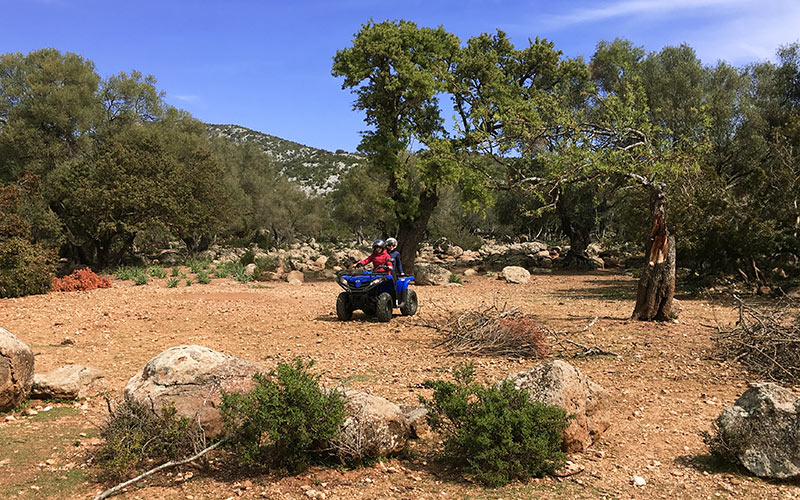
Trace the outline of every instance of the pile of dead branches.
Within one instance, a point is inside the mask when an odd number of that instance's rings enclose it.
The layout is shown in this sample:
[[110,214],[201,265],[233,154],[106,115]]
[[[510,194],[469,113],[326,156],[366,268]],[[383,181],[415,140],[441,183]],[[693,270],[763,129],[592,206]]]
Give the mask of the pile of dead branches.
[[546,356],[548,352],[546,333],[516,307],[498,306],[496,301],[491,306],[472,309],[464,312],[452,313],[442,320],[425,322],[424,326],[436,329],[444,335],[443,340],[436,345],[443,348],[451,355],[461,355],[478,356],[483,355],[528,358],[541,358]]
[[800,382],[800,315],[794,303],[783,300],[770,307],[758,307],[744,303],[739,297],[735,297],[739,305],[739,320],[735,328],[728,330],[719,330],[716,340],[719,352],[724,358],[740,362],[750,371],[771,380],[796,384]]

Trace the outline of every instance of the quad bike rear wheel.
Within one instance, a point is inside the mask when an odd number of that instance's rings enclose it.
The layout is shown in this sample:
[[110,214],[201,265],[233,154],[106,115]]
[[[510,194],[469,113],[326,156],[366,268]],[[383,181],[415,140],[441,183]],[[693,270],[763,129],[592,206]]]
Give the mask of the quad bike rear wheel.
[[376,309],[376,316],[379,322],[389,322],[392,317],[392,296],[388,293],[385,292],[380,294],[377,298]]
[[353,309],[350,303],[349,297],[347,292],[343,292],[338,295],[336,303],[336,310],[338,319],[344,321],[349,321],[352,317]]
[[416,292],[411,289],[407,289],[405,299],[403,305],[400,309],[401,313],[406,316],[413,316],[417,312],[418,304],[418,300]]

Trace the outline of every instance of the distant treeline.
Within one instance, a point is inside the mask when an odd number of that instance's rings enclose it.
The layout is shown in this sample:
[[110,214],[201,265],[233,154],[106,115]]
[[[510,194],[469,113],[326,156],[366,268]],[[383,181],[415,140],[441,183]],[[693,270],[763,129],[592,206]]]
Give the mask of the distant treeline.
[[[183,241],[191,252],[214,242],[281,246],[300,238],[335,239],[406,234],[410,225],[416,232],[406,238],[446,236],[468,248],[479,244],[479,235],[528,235],[552,239],[566,238],[579,250],[598,237],[612,243],[642,245],[649,227],[647,192],[630,187],[647,182],[660,185],[667,196],[671,231],[678,237],[679,261],[702,272],[770,266],[776,254],[800,254],[800,47],[796,44],[778,50],[778,63],[764,62],[736,68],[722,62],[705,67],[689,46],[671,47],[649,54],[625,40],[600,43],[591,61],[564,58],[549,42],[537,39],[519,51],[500,33],[476,37],[464,45],[442,30],[429,30],[402,22],[365,25],[350,48],[337,53],[333,74],[345,77],[344,88],[362,89],[355,106],[366,111],[369,128],[360,148],[369,161],[344,170],[334,191],[314,196],[280,171],[258,145],[209,136],[204,125],[185,112],[166,105],[153,77],[134,71],[101,79],[92,62],[76,54],[50,49],[0,55],[0,281],[33,265],[51,272],[57,258],[98,268],[114,266],[137,254],[155,254],[171,242]],[[355,47],[365,56],[394,33],[409,39],[387,57],[400,93],[386,96],[363,82],[389,76],[376,72],[375,60],[357,60]],[[455,131],[444,131],[440,96],[451,100],[459,126]],[[392,119],[380,114],[381,97],[407,108]],[[394,124],[399,136],[383,133]]]

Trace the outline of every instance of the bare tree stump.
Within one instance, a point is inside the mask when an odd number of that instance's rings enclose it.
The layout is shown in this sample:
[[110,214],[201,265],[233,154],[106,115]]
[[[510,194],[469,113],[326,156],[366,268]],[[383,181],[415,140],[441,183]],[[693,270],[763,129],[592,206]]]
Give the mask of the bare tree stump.
[[666,225],[664,211],[656,214],[650,237],[647,263],[638,285],[637,299],[632,318],[647,321],[666,321],[671,319],[673,298],[675,289],[676,263],[675,238],[669,234]]

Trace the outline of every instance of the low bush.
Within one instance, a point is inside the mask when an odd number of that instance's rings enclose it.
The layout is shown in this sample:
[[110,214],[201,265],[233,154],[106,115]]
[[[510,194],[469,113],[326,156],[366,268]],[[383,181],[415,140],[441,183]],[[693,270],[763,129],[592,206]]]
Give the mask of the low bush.
[[211,278],[205,271],[201,271],[197,274],[196,278],[198,283],[203,284],[208,284],[211,282]]
[[20,297],[33,294],[42,294],[50,291],[56,267],[53,265],[54,255],[40,246],[32,244],[27,239],[17,238],[4,239],[0,238],[0,298]]
[[261,281],[265,281],[269,279],[272,272],[275,272],[279,264],[278,260],[272,256],[265,257],[261,257],[255,260],[256,267],[253,276],[255,280]]
[[186,260],[185,265],[190,268],[191,272],[196,274],[201,271],[209,269],[210,264],[210,260],[208,259],[190,258]]
[[474,368],[471,363],[461,365],[454,370],[455,383],[441,380],[428,380],[423,384],[434,391],[432,400],[420,399],[428,411],[428,420],[432,428],[444,434],[444,457],[477,481],[490,486],[499,486],[515,480],[525,480],[550,474],[564,465],[566,457],[561,450],[562,434],[568,423],[566,412],[559,408],[531,401],[526,392],[515,388],[513,382],[505,381],[497,385],[484,386],[474,382]]
[[245,267],[240,261],[228,261],[218,265],[215,271],[215,277],[226,277],[230,276],[234,279],[243,283],[247,283],[254,280],[253,276],[249,275],[245,273]]
[[145,278],[145,282],[146,284],[147,273],[147,269],[143,267],[137,267],[123,266],[116,269],[115,274],[116,278],[122,280],[130,280],[132,281],[141,280],[142,277]]
[[88,268],[76,270],[69,275],[59,278],[54,278],[52,282],[52,290],[59,292],[84,291],[100,288],[110,288],[112,285],[109,279],[98,275]]
[[344,418],[344,403],[342,394],[337,391],[327,391],[319,386],[319,376],[308,372],[314,362],[304,363],[298,359],[293,364],[279,363],[276,370],[254,376],[258,384],[248,393],[223,393],[221,411],[226,428],[230,434],[229,447],[243,463],[249,466],[263,466],[284,467],[291,473],[299,473],[306,469],[313,460],[327,456]]
[[177,267],[173,267],[171,270],[171,276],[174,278],[179,276],[180,272],[180,271]]
[[159,278],[165,278],[166,276],[166,272],[163,268],[159,267],[153,267],[149,269],[149,275],[150,277]]
[[462,278],[458,275],[454,273],[451,273],[448,279],[449,283],[461,284],[462,282]]
[[193,455],[205,447],[205,438],[202,430],[196,422],[190,419],[177,417],[175,407],[166,407],[158,411],[140,402],[125,400],[114,408],[109,407],[109,417],[101,427],[100,434],[104,442],[95,455],[95,462],[100,468],[103,475],[110,479],[121,479],[129,476],[146,465],[150,469],[154,462],[163,462],[185,458]]
[[167,287],[172,288],[176,288],[178,284],[178,279],[176,278],[169,278],[167,282]]
[[250,264],[255,263],[255,254],[253,250],[248,250],[240,257],[239,262],[244,266],[246,266]]

